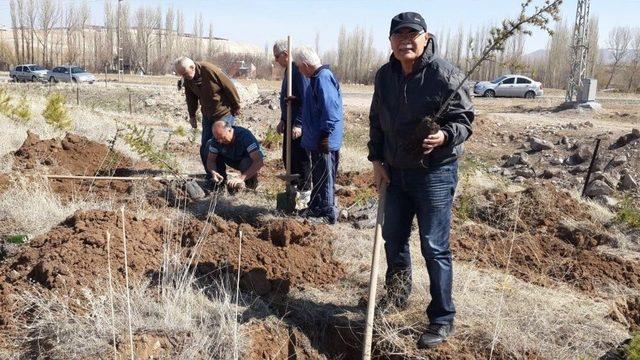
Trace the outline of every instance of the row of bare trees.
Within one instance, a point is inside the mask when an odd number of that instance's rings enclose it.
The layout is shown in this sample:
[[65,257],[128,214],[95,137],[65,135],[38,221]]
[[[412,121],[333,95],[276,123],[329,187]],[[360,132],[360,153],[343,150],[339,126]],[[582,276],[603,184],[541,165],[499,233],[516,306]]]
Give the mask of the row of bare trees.
[[[472,78],[480,80],[492,79],[507,73],[519,73],[529,75],[542,82],[548,87],[561,88],[565,87],[570,66],[573,29],[564,21],[559,21],[555,25],[553,34],[549,38],[545,49],[526,56],[524,51],[525,38],[522,34],[509,40],[504,50],[498,53],[495,58],[481,65]],[[586,76],[598,78],[600,86],[607,89],[611,87],[628,91],[637,90],[640,86],[640,28],[614,27],[609,33],[605,43],[605,49],[599,49],[599,26],[597,17],[592,17],[589,22],[588,33],[588,48]],[[487,27],[479,27],[466,32],[460,27],[454,34],[450,31],[441,31],[440,54],[455,63],[462,69],[468,69],[470,63],[478,56],[477,51],[483,47],[488,37]]]
[[[39,63],[48,67],[62,63],[70,63],[82,65],[92,70],[102,71],[106,67],[110,70],[116,69],[118,56],[118,37],[120,41],[120,56],[124,69],[132,71],[139,70],[156,74],[170,71],[171,59],[181,55],[186,55],[196,59],[212,58],[218,53],[231,51],[225,41],[214,38],[212,24],[208,23],[208,31],[205,35],[205,26],[202,14],[195,17],[192,32],[187,33],[183,11],[169,7],[164,13],[159,6],[142,6],[132,10],[125,1],[118,4],[118,0],[104,0],[104,26],[95,26],[90,24],[91,12],[87,1],[67,2],[51,0],[9,0],[13,40],[13,56],[5,56],[4,61]],[[247,52],[256,53],[249,48]]]
[[[265,52],[229,50],[225,41],[214,38],[213,25],[209,22],[206,31],[202,13],[194,18],[192,31],[188,34],[182,10],[169,7],[163,12],[159,6],[142,6],[132,10],[126,2],[122,2],[118,11],[118,0],[104,0],[104,26],[90,25],[91,12],[87,1],[63,2],[55,0],[9,0],[14,44],[0,43],[0,64],[23,63],[40,63],[46,66],[68,63],[83,65],[93,71],[116,70],[119,38],[120,42],[120,56],[125,71],[143,70],[147,73],[160,74],[171,71],[171,60],[180,55],[187,55],[194,59],[207,59],[229,65],[237,60],[251,60],[259,69],[259,75],[271,77],[271,57],[268,45]],[[520,73],[532,76],[549,87],[561,88],[565,86],[571,58],[572,29],[565,20],[555,23],[554,34],[550,36],[545,50],[525,56],[525,35],[515,36],[509,40],[504,49],[489,61],[484,62],[471,77],[478,80],[491,79],[506,73]],[[608,34],[604,54],[599,48],[599,35],[598,18],[592,17],[589,22],[589,49],[587,59],[587,76],[598,78],[601,86],[635,91],[640,85],[640,28],[616,27]],[[387,61],[390,50],[380,51],[373,46],[373,33],[359,26],[349,32],[342,26],[337,41],[337,50],[326,51],[322,56],[324,62],[332,65],[342,82],[371,83],[379,66]],[[466,72],[489,40],[489,25],[466,29],[462,27],[435,32],[437,51]],[[316,51],[319,46],[319,33],[315,39]]]

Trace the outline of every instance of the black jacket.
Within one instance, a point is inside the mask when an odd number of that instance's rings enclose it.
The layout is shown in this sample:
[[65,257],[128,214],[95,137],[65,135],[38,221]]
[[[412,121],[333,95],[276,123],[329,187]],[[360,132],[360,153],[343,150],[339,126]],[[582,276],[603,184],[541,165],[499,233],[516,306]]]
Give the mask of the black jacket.
[[[403,75],[400,62],[392,55],[390,61],[379,69],[376,75],[374,93],[370,110],[370,138],[368,146],[370,161],[380,161],[392,167],[403,169],[421,168],[421,155],[410,155],[403,143],[412,137],[418,124],[426,116],[434,116],[445,101],[458,85],[464,76],[454,65],[438,56],[427,46],[421,58],[415,63],[413,71],[408,76]],[[432,151],[423,162],[428,167],[448,163],[457,159],[463,152],[463,143],[472,133],[471,125],[474,118],[474,108],[467,90],[461,87],[448,107],[437,121],[446,136],[445,143]]]

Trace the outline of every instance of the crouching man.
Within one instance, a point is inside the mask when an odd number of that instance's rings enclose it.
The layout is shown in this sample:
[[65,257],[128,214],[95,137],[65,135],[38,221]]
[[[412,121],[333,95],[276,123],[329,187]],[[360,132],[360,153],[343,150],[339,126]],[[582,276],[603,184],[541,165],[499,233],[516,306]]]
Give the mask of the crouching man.
[[[263,159],[264,155],[256,138],[248,129],[238,126],[233,126],[229,120],[222,119],[213,123],[212,128],[213,137],[207,144],[208,153],[207,162],[207,168],[211,172],[213,181],[218,184],[226,184],[230,192],[235,192],[245,188],[256,189],[258,185],[258,173],[264,164]],[[241,172],[239,177],[232,179],[227,179],[226,167],[228,166]]]

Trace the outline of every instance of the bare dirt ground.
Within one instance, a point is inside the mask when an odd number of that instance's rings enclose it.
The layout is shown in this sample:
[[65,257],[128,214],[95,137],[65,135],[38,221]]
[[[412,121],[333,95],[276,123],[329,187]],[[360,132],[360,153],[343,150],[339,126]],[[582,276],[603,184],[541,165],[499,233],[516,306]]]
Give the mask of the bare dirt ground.
[[[14,99],[27,98],[35,117],[27,124],[0,115],[3,132],[0,144],[0,358],[38,357],[76,359],[128,357],[132,350],[137,358],[220,358],[275,359],[360,358],[376,197],[366,153],[371,86],[343,85],[346,131],[337,191],[342,220],[333,227],[311,224],[299,218],[284,216],[275,209],[275,196],[285,188],[277,177],[282,171],[277,135],[272,131],[279,118],[276,81],[240,82],[245,107],[239,121],[267,144],[267,163],[257,190],[234,195],[206,188],[204,198],[190,198],[184,185],[131,149],[122,139],[122,128],[129,124],[154,129],[153,143],[173,155],[182,173],[202,173],[197,152],[200,134],[189,131],[183,95],[176,90],[174,77],[132,77],[121,83],[110,81],[76,88],[68,85],[2,84]],[[454,295],[458,311],[456,335],[444,346],[426,352],[415,349],[415,341],[426,325],[424,309],[428,301],[428,277],[420,255],[417,231],[412,234],[415,285],[408,310],[377,318],[374,340],[376,358],[400,359],[553,359],[598,358],[640,329],[640,240],[637,181],[640,177],[640,141],[633,129],[640,129],[640,96],[602,94],[601,111],[559,108],[563,93],[552,89],[536,100],[475,98],[477,117],[460,169],[451,242],[455,262]],[[45,96],[54,90],[66,94],[75,129],[67,133],[53,129],[41,117]],[[137,181],[47,179],[43,174],[136,176],[145,178]],[[579,197],[597,137],[602,141],[586,198]],[[123,224],[127,240],[127,268],[122,233]],[[132,328],[133,350],[129,344],[129,320]]]

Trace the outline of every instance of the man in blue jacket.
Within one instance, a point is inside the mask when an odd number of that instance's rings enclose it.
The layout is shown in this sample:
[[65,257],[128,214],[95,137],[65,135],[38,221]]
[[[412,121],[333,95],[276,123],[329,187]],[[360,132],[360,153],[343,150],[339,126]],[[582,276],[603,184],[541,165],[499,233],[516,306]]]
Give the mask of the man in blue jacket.
[[330,70],[328,66],[323,66],[316,52],[308,46],[297,48],[294,54],[294,59],[301,73],[310,79],[310,83],[305,93],[305,100],[303,105],[302,130],[302,146],[310,152],[312,164],[312,176],[313,186],[307,216],[318,218],[333,225],[337,220],[338,213],[335,201],[335,185],[339,161],[339,151],[342,145],[344,128],[342,100],[339,84]]
[[[418,348],[433,347],[445,341],[453,332],[456,312],[452,295],[453,271],[449,239],[453,198],[458,178],[457,158],[462,155],[464,142],[471,136],[474,111],[469,95],[460,85],[464,76],[455,66],[435,53],[435,40],[427,31],[426,23],[420,14],[409,12],[399,14],[392,19],[389,36],[393,53],[388,63],[382,66],[376,74],[374,92],[370,112],[370,134],[368,159],[372,162],[376,184],[388,183],[386,192],[385,222],[382,230],[387,262],[386,293],[378,305],[382,312],[392,307],[405,309],[411,289],[412,268],[409,242],[413,220],[417,216],[420,239],[420,248],[428,270],[431,301],[425,310],[430,324],[418,341]],[[428,134],[422,131],[423,119],[434,117],[450,95],[454,97],[439,118],[432,119],[440,126],[431,128]]]
[[[281,112],[280,121],[277,127],[277,131],[282,134],[287,132],[286,126],[287,118],[287,106],[291,106],[292,110],[292,129],[291,152],[291,174],[299,174],[299,179],[291,184],[296,185],[298,193],[298,201],[306,207],[310,199],[312,182],[311,177],[311,162],[309,153],[301,146],[302,136],[302,107],[304,100],[304,93],[309,84],[309,80],[305,76],[301,74],[294,61],[292,69],[292,98],[287,100],[287,74],[285,70],[281,87],[280,98],[280,104]],[[289,58],[287,40],[278,40],[273,47],[274,58],[279,65],[286,69]],[[283,137],[282,156],[283,162],[286,168],[286,137]]]

